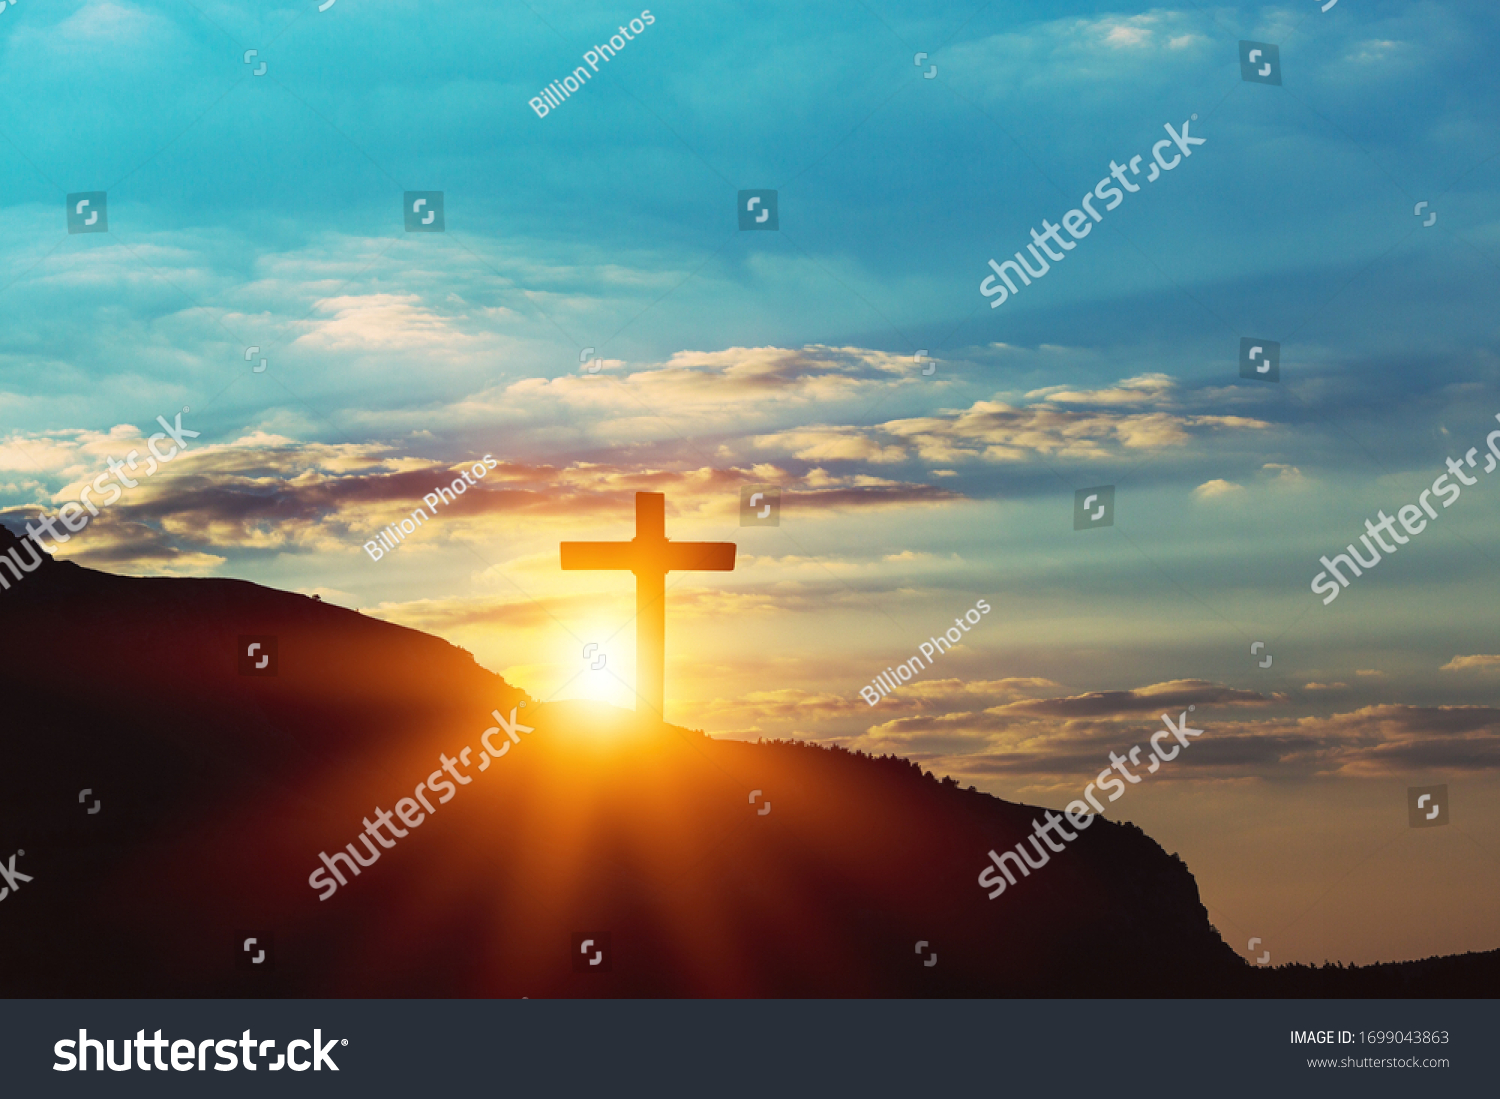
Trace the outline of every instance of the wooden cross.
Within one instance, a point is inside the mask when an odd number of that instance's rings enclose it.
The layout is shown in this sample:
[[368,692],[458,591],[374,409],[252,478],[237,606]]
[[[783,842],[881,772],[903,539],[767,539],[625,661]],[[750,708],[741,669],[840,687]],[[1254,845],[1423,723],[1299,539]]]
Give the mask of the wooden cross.
[[658,719],[662,717],[664,702],[665,627],[665,576],[670,570],[702,570],[729,571],[735,568],[736,545],[732,543],[692,542],[674,543],[665,537],[665,495],[640,491],[635,494],[636,516],[636,537],[629,542],[564,542],[560,543],[562,570],[630,570],[636,575],[636,676],[637,712],[653,712]]

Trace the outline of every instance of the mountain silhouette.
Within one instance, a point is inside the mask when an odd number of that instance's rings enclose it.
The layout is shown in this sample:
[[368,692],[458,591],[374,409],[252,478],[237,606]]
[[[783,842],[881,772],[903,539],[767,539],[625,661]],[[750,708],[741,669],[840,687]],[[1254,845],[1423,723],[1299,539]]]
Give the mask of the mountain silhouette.
[[[30,877],[0,903],[0,996],[552,997],[607,996],[1456,996],[1493,994],[1500,952],[1386,966],[1255,969],[1213,930],[1188,867],[1132,825],[1100,819],[1042,868],[991,902],[976,881],[988,857],[1027,838],[1041,811],[938,780],[913,762],[797,743],[722,741],[596,703],[539,703],[443,640],[320,601],[231,579],[123,578],[48,558],[0,592],[0,678],[6,698],[0,752],[0,858]],[[417,801],[372,843],[363,822],[417,794],[431,809],[414,825]],[[0,553],[19,541],[0,531]]]

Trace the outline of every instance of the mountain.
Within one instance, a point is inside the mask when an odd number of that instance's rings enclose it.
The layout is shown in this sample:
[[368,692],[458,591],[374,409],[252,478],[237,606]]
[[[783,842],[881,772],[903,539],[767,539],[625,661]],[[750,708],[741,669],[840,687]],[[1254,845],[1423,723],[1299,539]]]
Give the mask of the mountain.
[[1213,930],[1187,866],[1133,826],[1102,819],[993,901],[976,882],[992,851],[1016,846],[1044,811],[939,781],[912,762],[802,744],[722,741],[594,703],[539,703],[440,639],[309,598],[234,580],[120,577],[49,559],[0,590],[0,682],[6,700],[0,750],[0,861],[31,877],[0,902],[0,996],[960,996],[1493,995],[1497,954],[1359,969],[1251,968]]

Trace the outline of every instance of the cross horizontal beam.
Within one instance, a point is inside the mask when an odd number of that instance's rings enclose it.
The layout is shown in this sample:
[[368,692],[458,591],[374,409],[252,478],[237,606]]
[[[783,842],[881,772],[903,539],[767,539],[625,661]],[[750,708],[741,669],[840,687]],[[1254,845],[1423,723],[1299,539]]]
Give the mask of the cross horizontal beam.
[[561,569],[566,570],[633,570],[635,566],[635,548],[632,542],[562,542],[560,546],[561,552]]
[[560,544],[562,570],[623,570],[644,574],[682,570],[731,571],[735,568],[736,548],[735,543],[715,543],[673,542],[665,540],[657,543],[635,541],[625,542],[564,542]]
[[668,542],[666,546],[666,569],[678,570],[732,571],[735,567],[737,546],[733,543],[701,542]]

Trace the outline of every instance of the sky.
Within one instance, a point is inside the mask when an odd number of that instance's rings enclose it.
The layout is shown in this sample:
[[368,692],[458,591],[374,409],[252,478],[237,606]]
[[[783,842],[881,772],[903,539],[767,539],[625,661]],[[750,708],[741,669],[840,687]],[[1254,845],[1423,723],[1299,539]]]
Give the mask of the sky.
[[[1500,143],[1495,6],[1364,0],[1142,8],[1083,3],[663,3],[612,59],[584,57],[643,10],[595,3],[269,3],[23,0],[0,11],[0,520],[15,530],[64,506],[178,415],[198,436],[55,549],[59,557],[120,574],[235,577],[306,594],[445,637],[533,696],[635,704],[632,576],[560,572],[559,541],[631,538],[635,491],[665,492],[669,537],[737,543],[736,571],[668,576],[667,719],[720,737],[801,739],[902,756],[1004,798],[1057,807],[1188,705],[1203,736],[1108,808],[1187,860],[1216,927],[1246,957],[1363,963],[1500,947],[1500,643],[1493,631],[1500,481],[1481,472],[1500,409],[1494,293],[1500,285]],[[1326,604],[1309,586],[1369,521],[1412,504],[1473,447],[1480,461],[1457,499],[1428,496],[1438,516]],[[991,271],[1093,193],[1099,220],[1039,277],[997,302]],[[984,599],[993,610],[910,683],[871,707],[859,690]],[[362,546],[488,454],[486,476],[377,561]],[[1445,827],[1410,828],[1407,789],[1447,784]],[[105,191],[108,232],[68,232],[68,195]],[[741,526],[741,488],[780,488],[779,526]],[[1240,41],[1277,45],[1280,85],[1242,79]],[[740,190],[776,191],[776,231],[738,228]],[[442,192],[443,232],[407,232],[404,195]],[[1109,526],[1074,529],[1076,491],[1114,486]],[[1279,348],[1279,381],[1239,376],[1243,340]],[[582,64],[590,79],[543,116],[527,102]],[[1203,142],[1147,183],[1155,144],[1167,164],[1178,151],[1167,127]],[[1113,165],[1139,189],[1105,210]]]

